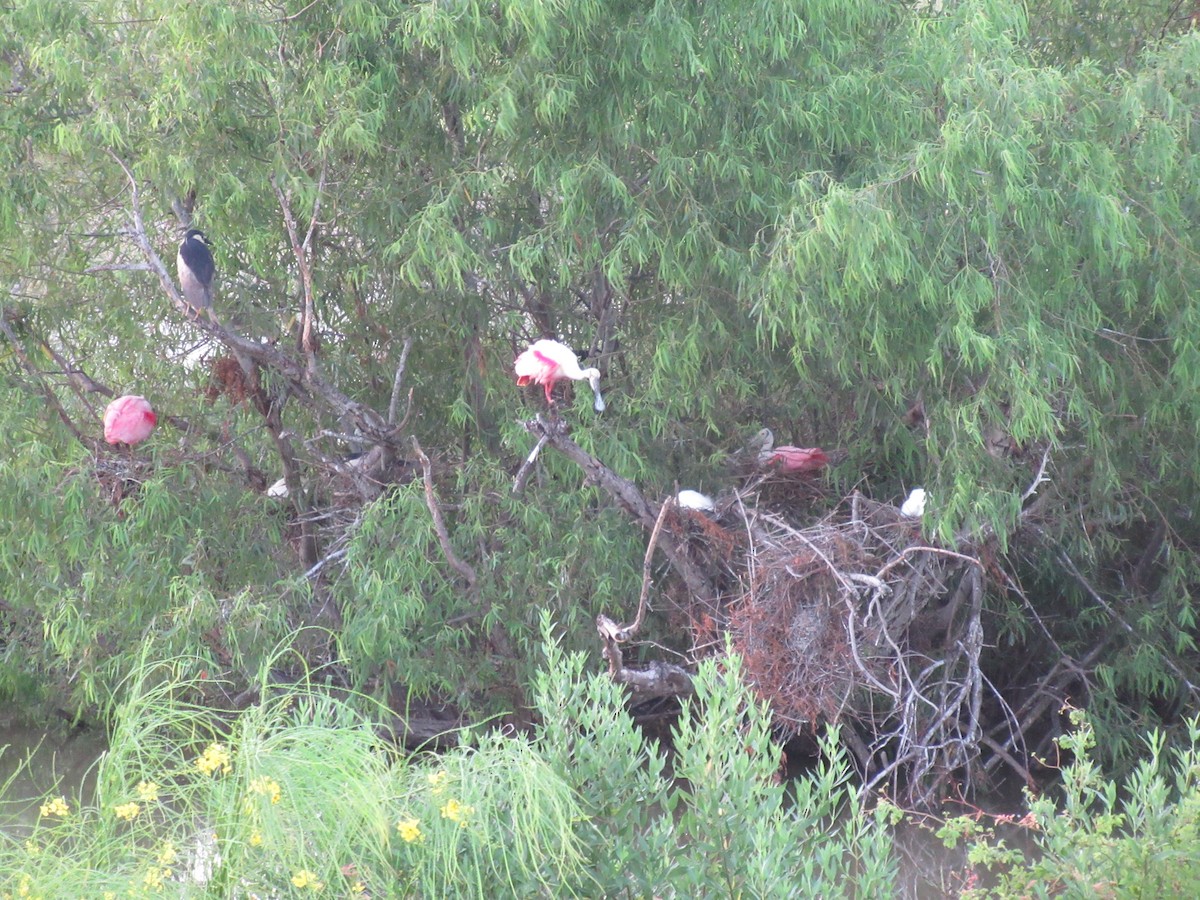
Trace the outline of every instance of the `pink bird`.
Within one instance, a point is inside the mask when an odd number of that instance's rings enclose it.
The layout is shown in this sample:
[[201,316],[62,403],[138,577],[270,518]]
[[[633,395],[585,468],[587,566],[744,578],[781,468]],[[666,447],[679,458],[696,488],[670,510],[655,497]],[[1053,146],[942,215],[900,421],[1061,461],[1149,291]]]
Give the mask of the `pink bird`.
[[135,395],[124,395],[113,400],[106,409],[104,417],[104,439],[111,444],[123,443],[132,446],[144,440],[150,435],[156,424],[157,418],[149,402],[143,397]]
[[803,473],[819,471],[828,465],[829,459],[825,452],[818,448],[802,448],[786,445],[771,449],[763,450],[759,460],[761,464],[788,474]]
[[523,386],[533,383],[543,385],[547,403],[553,403],[551,393],[554,383],[561,379],[587,380],[595,395],[594,410],[602,413],[606,407],[599,388],[600,371],[595,368],[581,369],[576,354],[568,347],[554,340],[543,339],[537,341],[517,357],[514,366],[518,385]]

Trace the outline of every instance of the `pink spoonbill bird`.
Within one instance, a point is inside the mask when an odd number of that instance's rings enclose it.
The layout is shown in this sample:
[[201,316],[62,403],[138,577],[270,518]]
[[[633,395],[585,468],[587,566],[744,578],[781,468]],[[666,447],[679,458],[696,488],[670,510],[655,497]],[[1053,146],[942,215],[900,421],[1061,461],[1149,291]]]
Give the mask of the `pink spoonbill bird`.
[[760,465],[776,469],[782,473],[790,474],[816,472],[826,467],[830,461],[827,454],[819,448],[803,448],[787,445],[762,450],[759,459]]
[[542,339],[535,342],[516,358],[514,366],[518,385],[523,386],[533,383],[543,385],[547,403],[554,403],[551,394],[554,383],[561,379],[587,380],[595,395],[594,410],[602,413],[606,407],[599,388],[600,371],[595,368],[581,369],[576,355],[570,348],[559,342],[547,339]]
[[109,444],[124,444],[132,446],[146,439],[152,432],[158,420],[150,404],[144,397],[136,395],[125,395],[115,399],[107,406],[104,416],[104,437]]

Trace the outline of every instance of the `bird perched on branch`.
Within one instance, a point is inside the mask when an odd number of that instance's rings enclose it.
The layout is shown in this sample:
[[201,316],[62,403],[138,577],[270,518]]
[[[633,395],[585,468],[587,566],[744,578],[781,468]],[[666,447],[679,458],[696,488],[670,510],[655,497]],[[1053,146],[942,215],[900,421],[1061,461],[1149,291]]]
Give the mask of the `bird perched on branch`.
[[193,228],[187,231],[178,251],[177,258],[177,271],[182,293],[185,300],[198,317],[201,310],[205,311],[211,320],[215,322],[216,318],[212,310],[213,288],[215,273],[215,264],[205,235],[201,230]]
[[543,339],[537,341],[516,358],[514,365],[518,385],[523,386],[533,383],[543,385],[547,402],[553,404],[551,393],[554,383],[564,378],[587,381],[595,394],[594,409],[602,413],[606,407],[599,388],[600,371],[595,368],[581,369],[576,355],[568,346],[553,340]]
[[104,439],[111,444],[124,444],[132,446],[146,439],[154,429],[157,418],[150,404],[144,397],[136,395],[124,395],[113,400],[106,409],[104,416]]

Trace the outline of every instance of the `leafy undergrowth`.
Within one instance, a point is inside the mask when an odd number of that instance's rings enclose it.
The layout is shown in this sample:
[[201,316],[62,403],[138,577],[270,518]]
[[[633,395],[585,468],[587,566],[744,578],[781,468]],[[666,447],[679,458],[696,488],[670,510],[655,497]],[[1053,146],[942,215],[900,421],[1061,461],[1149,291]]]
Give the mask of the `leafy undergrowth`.
[[[795,782],[782,782],[768,712],[743,686],[739,661],[733,656],[700,667],[695,695],[675,729],[670,754],[640,732],[626,712],[622,693],[608,678],[585,674],[586,660],[558,649],[548,618],[542,620],[546,661],[533,691],[542,727],[530,737],[464,733],[459,747],[438,755],[403,756],[380,738],[369,716],[311,685],[265,690],[260,704],[222,716],[200,705],[189,659],[143,665],[114,724],[109,751],[98,764],[95,794],[84,804],[66,793],[45,797],[34,829],[0,835],[0,898],[121,897],[683,897],[896,896],[900,880],[891,836],[900,811],[883,802],[868,811],[832,736],[825,738],[821,764]],[[946,822],[941,837],[969,845],[968,866],[954,883],[965,897],[1195,895],[1200,873],[1197,728],[1189,748],[1164,766],[1161,741],[1151,738],[1147,760],[1124,786],[1104,781],[1088,758],[1091,731],[1083,719],[1062,744],[1075,758],[1064,770],[1062,800],[1035,799],[1022,823],[1036,838],[1030,850],[1008,848],[991,827],[964,819]]]

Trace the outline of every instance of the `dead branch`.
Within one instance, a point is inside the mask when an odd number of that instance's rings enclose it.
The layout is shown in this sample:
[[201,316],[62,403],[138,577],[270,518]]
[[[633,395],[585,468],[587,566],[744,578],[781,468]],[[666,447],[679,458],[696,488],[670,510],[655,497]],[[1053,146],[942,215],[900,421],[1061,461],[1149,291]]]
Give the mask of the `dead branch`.
[[656,660],[651,661],[646,667],[639,669],[625,668],[623,661],[623,654],[620,648],[622,629],[609,618],[601,614],[596,619],[597,630],[603,644],[602,655],[608,663],[610,676],[616,683],[628,685],[639,699],[687,695],[693,692],[694,687],[690,673],[681,666]]
[[411,388],[408,397],[408,403],[403,420],[397,425],[396,418],[399,398],[403,381],[408,357],[413,344],[413,338],[405,336],[399,360],[394,378],[392,391],[388,409],[387,422],[395,431],[402,428],[410,415],[412,403],[412,393]]
[[327,166],[323,161],[308,229],[303,239],[299,237],[297,224],[291,206],[291,192],[282,189],[273,176],[271,180],[284,218],[284,222],[301,278],[302,299],[300,348],[304,351],[309,375],[316,376],[316,344],[313,333],[315,318],[312,263],[313,251],[312,243],[316,228],[327,170]]
[[442,551],[450,565],[466,579],[470,594],[474,597],[477,577],[474,568],[458,557],[452,547],[449,536],[434,489],[431,462],[420,446],[417,439],[414,435],[411,439],[415,454],[422,467],[424,479],[425,498]]
[[[657,518],[651,506],[634,483],[621,477],[580,447],[567,436],[565,423],[559,419],[547,420],[539,415],[523,424],[527,431],[545,441],[584,470],[590,480],[611,496],[633,519],[652,531]],[[716,605],[718,593],[709,575],[690,558],[683,547],[669,533],[663,533],[659,541],[672,567],[682,580],[694,598]]]
[[677,503],[673,497],[663,502],[649,540],[644,558],[642,585],[637,612],[633,623],[623,628],[624,637],[618,638],[623,641],[631,640],[639,631],[644,620],[651,580],[651,565],[655,548],[662,530],[664,519],[671,508],[677,508]]

